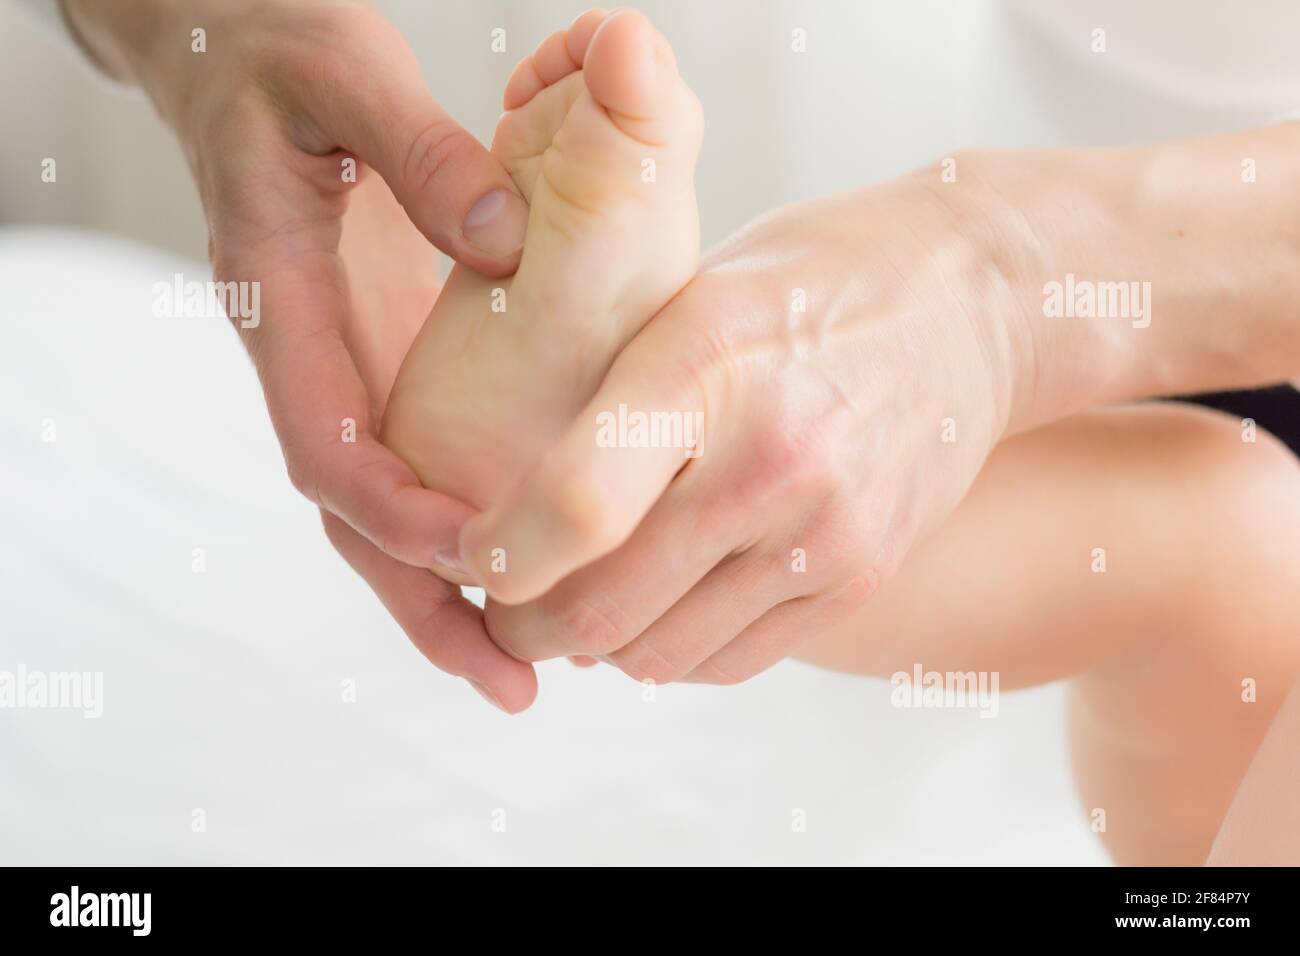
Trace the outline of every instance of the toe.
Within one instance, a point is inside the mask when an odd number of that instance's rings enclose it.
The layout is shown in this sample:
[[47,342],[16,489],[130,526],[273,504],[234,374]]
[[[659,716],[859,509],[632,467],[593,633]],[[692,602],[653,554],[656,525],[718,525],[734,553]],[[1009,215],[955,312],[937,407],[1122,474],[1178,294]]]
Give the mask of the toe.
[[[653,123],[664,111],[666,99],[674,90],[677,78],[676,62],[670,46],[643,14],[629,9],[611,14],[599,25],[590,41],[583,62],[586,85],[592,96],[620,125]],[[636,130],[624,128],[626,132],[636,134]]]
[[536,71],[546,85],[553,84],[579,68],[581,61],[572,59],[567,46],[567,35],[565,31],[558,31],[548,36],[539,46],[533,55]]
[[539,74],[534,61],[534,56],[530,54],[518,63],[507,83],[503,99],[503,108],[508,111],[516,109],[526,104],[547,85]]
[[609,15],[607,10],[596,8],[582,14],[573,21],[566,32],[566,43],[569,55],[575,63],[582,64],[590,42],[598,27]]
[[529,103],[539,92],[580,68],[587,48],[596,29],[609,14],[603,10],[594,8],[576,18],[566,31],[557,31],[546,38],[533,53],[521,60],[512,73],[505,90],[503,108],[509,112]]

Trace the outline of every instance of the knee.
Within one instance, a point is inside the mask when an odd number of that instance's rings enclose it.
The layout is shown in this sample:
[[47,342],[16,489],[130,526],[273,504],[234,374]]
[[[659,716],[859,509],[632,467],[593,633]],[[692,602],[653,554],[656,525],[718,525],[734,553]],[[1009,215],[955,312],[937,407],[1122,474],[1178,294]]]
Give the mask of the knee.
[[1263,640],[1272,631],[1289,646],[1298,642],[1289,632],[1300,611],[1300,461],[1280,440],[1249,422],[1212,410],[1176,405],[1170,411],[1170,438],[1177,445],[1171,494],[1190,496],[1185,513],[1192,519],[1179,524],[1169,545],[1171,553],[1185,556],[1194,578],[1185,592],[1193,597],[1190,607],[1221,634],[1235,634],[1242,639]]

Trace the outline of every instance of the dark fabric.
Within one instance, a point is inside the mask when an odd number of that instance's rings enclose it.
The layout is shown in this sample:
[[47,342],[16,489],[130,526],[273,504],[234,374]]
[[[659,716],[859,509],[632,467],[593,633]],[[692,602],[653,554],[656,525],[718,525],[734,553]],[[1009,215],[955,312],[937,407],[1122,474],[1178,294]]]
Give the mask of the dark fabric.
[[1181,397],[1176,400],[1197,404],[1222,411],[1241,418],[1252,418],[1258,426],[1270,432],[1287,444],[1300,457],[1300,392],[1288,385],[1269,388],[1246,391],[1220,392]]

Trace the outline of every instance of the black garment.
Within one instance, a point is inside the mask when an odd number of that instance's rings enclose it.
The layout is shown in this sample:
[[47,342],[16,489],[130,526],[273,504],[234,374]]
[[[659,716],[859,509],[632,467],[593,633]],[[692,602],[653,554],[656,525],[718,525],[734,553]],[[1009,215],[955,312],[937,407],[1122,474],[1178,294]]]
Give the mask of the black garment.
[[1217,409],[1241,418],[1252,418],[1259,427],[1269,431],[1289,446],[1294,453],[1300,456],[1300,391],[1288,385],[1263,389],[1210,393],[1183,397],[1178,400]]

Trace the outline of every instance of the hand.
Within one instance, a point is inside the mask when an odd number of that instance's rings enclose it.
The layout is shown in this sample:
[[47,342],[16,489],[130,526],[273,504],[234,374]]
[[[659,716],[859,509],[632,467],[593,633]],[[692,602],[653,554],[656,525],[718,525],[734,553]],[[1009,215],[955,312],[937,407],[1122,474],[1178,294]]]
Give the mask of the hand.
[[[401,35],[379,15],[355,3],[288,0],[225,0],[178,5],[157,0],[120,6],[67,0],[67,12],[78,33],[109,72],[144,86],[185,147],[210,225],[210,252],[217,281],[260,283],[261,314],[256,322],[237,322],[261,380],[293,485],[321,508],[327,533],[341,554],[370,584],[420,650],[444,671],[464,676],[507,711],[526,708],[537,690],[532,668],[503,654],[489,641],[478,610],[427,570],[436,552],[453,546],[469,508],[421,487],[413,471],[374,438],[396,370],[439,291],[435,246],[481,273],[507,275],[517,266],[527,210],[504,169],[441,109],[424,84],[417,61]],[[204,28],[206,53],[192,50],[191,30]]]
[[[507,503],[468,522],[461,535],[462,555],[490,592],[487,623],[494,640],[524,661],[569,655],[599,655],[638,679],[735,683],[784,658],[795,641],[857,607],[889,578],[915,540],[951,512],[1008,426],[1026,347],[1015,252],[1023,247],[1020,222],[977,186],[942,183],[936,168],[876,188],[786,208],[761,219],[707,257],[700,274],[628,345],[587,410]],[[682,448],[601,447],[597,416],[619,410],[703,415],[700,457],[687,457]]]
[[[488,627],[495,640],[525,660],[571,653],[602,654],[634,676],[735,681],[756,673],[788,652],[795,641],[845,613],[888,578],[917,537],[947,516],[1000,436],[1043,425],[1097,404],[1211,390],[1251,388],[1295,377],[1300,364],[1295,305],[1300,289],[1300,246],[1296,241],[1300,124],[1288,124],[1126,150],[977,151],[956,157],[952,182],[934,167],[860,193],[788,208],[762,220],[710,256],[703,271],[630,345],[571,432],[506,505],[465,525],[461,550],[498,602],[488,606]],[[705,412],[702,457],[683,460],[680,451],[599,448],[595,416],[622,404],[634,410]],[[1132,290],[1136,300],[1091,318],[1061,318],[1046,299],[1074,274]],[[1244,176],[1242,156],[1268,175]]]

